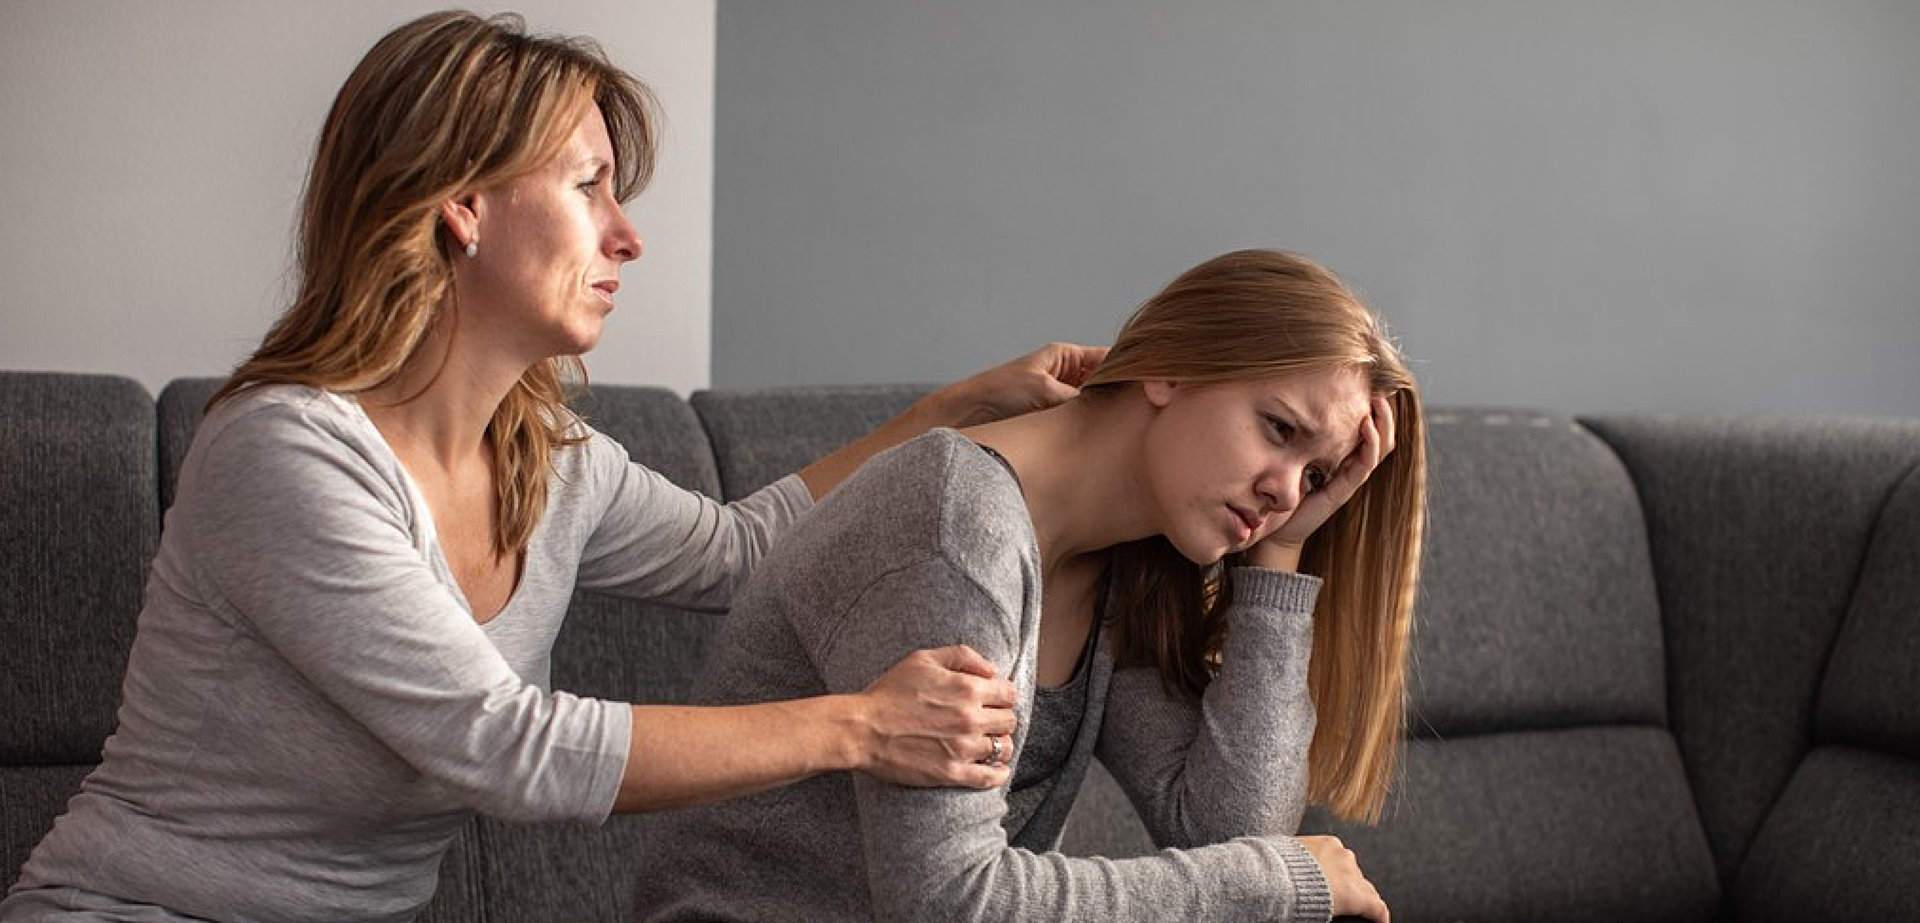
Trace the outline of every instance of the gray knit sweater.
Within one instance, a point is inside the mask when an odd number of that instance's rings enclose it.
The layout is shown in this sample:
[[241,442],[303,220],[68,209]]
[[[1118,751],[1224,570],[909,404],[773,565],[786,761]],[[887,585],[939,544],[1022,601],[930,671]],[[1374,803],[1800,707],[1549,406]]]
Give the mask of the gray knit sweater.
[[[1105,647],[1095,653],[1094,691],[1082,737],[1043,803],[1009,824],[1005,790],[907,789],[848,772],[825,775],[756,797],[652,817],[636,895],[642,918],[654,920],[1254,920],[1321,921],[1330,916],[1327,884],[1312,857],[1292,838],[1304,804],[1306,753],[1315,720],[1306,687],[1315,578],[1248,569],[1238,572],[1223,667],[1198,705],[1167,697],[1151,669],[1113,670]],[[695,697],[709,703],[741,703],[862,689],[912,649],[965,643],[989,658],[1017,684],[1022,739],[1031,714],[1042,591],[1035,534],[1017,483],[998,463],[953,430],[938,430],[875,458],[789,533],[748,585],[711,651]],[[1124,860],[1069,857],[1050,850],[1091,756],[1095,751],[1136,804],[1161,853]]]
[[624,449],[600,434],[556,453],[546,511],[531,540],[519,583],[505,608],[485,625],[475,624],[441,551],[429,510],[377,430],[351,398],[306,388],[269,386],[224,401],[203,421],[185,463],[140,615],[115,732],[99,765],[31,856],[0,916],[5,921],[41,919],[58,908],[89,911],[79,919],[326,921],[410,920],[433,894],[441,855],[473,811],[519,820],[602,822],[612,808],[628,755],[632,712],[627,705],[548,691],[549,652],[575,586],[707,609],[723,608],[775,535],[812,505],[803,484],[791,477],[731,507],[688,493],[628,459]]

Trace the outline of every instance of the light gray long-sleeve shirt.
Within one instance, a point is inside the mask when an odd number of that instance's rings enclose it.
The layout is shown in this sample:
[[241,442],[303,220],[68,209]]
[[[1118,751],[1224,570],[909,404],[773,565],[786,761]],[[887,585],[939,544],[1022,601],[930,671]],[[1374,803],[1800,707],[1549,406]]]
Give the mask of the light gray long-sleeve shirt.
[[152,905],[210,920],[327,921],[411,919],[432,896],[441,855],[472,811],[517,820],[602,822],[611,810],[629,753],[629,706],[549,691],[549,653],[575,586],[698,609],[723,609],[776,534],[812,505],[804,485],[792,477],[729,507],[676,487],[601,434],[555,453],[546,512],[530,541],[519,582],[501,613],[477,625],[440,550],[428,508],[394,454],[353,399],[322,391],[282,386],[254,389],[216,406],[197,431],[152,570],[126,676],[118,722],[99,766],[28,860],[0,918],[20,921],[61,902],[95,908]]
[[[1251,569],[1238,570],[1222,667],[1199,704],[1168,697],[1153,669],[1114,670],[1102,645],[1092,676],[1100,700],[1087,713],[1099,746],[1079,746],[1053,780],[1057,802],[1009,822],[1004,790],[913,789],[837,772],[750,798],[652,817],[636,891],[640,915],[649,920],[1219,920],[1322,921],[1331,912],[1326,882],[1312,856],[1292,837],[1304,806],[1307,749],[1315,719],[1306,688],[1316,578]],[[1042,588],[1035,534],[1017,483],[996,461],[953,430],[938,430],[877,457],[824,501],[757,571],[712,647],[695,699],[718,705],[860,690],[912,649],[965,643],[993,661],[1018,687],[1019,745],[1032,715]],[[1095,750],[1141,812],[1161,853],[1122,860],[1071,857],[1050,851],[1091,752]]]

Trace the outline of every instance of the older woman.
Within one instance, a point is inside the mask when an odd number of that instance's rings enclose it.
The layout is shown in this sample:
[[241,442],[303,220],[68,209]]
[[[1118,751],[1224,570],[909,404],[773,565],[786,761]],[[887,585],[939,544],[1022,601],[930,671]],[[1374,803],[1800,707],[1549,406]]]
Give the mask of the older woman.
[[183,467],[131,653],[119,723],[99,766],[27,862],[0,919],[403,920],[432,897],[440,857],[471,811],[513,819],[599,821],[612,812],[690,804],[765,790],[832,769],[854,769],[897,782],[992,787],[1008,772],[980,761],[1013,731],[1012,687],[963,646],[915,652],[858,691],[733,708],[676,708],[591,700],[545,689],[547,646],[576,586],[691,607],[723,609],[777,536],[868,454],[934,425],[1046,406],[1072,393],[1099,353],[1058,345],[938,392],[868,438],[731,506],[678,489],[571,414],[562,402],[611,310],[621,268],[643,250],[621,207],[648,179],[654,139],[648,92],[587,42],[527,37],[515,21],[443,12],[404,25],[376,43],[338,94],[315,154],[300,226],[300,289],[293,305],[214,399]]

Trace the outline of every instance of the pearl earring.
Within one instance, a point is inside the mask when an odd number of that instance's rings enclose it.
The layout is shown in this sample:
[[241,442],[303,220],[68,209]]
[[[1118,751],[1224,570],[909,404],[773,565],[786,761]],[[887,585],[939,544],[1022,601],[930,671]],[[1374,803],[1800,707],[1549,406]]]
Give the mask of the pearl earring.
[[476,257],[479,249],[477,237],[465,244],[464,251],[465,255],[470,259]]

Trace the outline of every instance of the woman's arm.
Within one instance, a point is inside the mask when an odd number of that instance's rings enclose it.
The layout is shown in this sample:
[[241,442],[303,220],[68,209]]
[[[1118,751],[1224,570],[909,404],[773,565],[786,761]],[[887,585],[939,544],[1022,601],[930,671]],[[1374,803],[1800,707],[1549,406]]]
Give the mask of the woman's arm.
[[[1120,861],[1035,853],[1009,847],[1000,822],[1007,809],[1004,792],[955,789],[909,789],[861,776],[853,780],[868,888],[876,918],[886,920],[1018,920],[1063,918],[1113,920],[1238,920],[1323,921],[1329,917],[1329,894],[1318,864],[1300,842],[1287,837],[1245,837],[1221,844]],[[1032,647],[1022,619],[1038,615],[1009,611],[982,586],[1022,586],[1020,573],[983,575],[940,559],[890,570],[867,586],[823,650],[820,661],[829,689],[857,688],[902,650],[935,643],[966,642],[1008,672],[1025,671],[1020,687],[1030,690]],[[916,608],[937,608],[942,619],[902,620],[896,614]]]
[[989,750],[987,735],[1009,735],[1015,730],[1013,685],[995,678],[996,667],[967,646],[952,646],[910,653],[862,692],[731,707],[634,706],[632,742],[615,812],[659,810],[739,797],[788,784],[827,770],[855,770],[904,785],[959,785],[989,790],[1005,783],[1011,774],[1007,766],[980,763]]
[[1055,343],[937,390],[867,435],[803,468],[799,473],[814,498],[822,497],[873,455],[936,427],[965,427],[1051,407],[1073,397],[1081,384],[1105,356],[1106,348]]
[[1115,671],[1097,753],[1134,804],[1156,845],[1188,847],[1254,834],[1294,834],[1304,811],[1307,787],[1307,756],[1316,718],[1306,685],[1312,635],[1312,610],[1320,581],[1314,577],[1237,567],[1221,668],[1198,703],[1167,692],[1151,666]]
[[1044,408],[1068,399],[1105,354],[1106,349],[1056,343],[936,391],[869,434],[807,466],[796,477],[787,477],[732,503],[722,503],[676,486],[663,476],[629,460],[625,450],[601,435],[584,446],[602,505],[580,561],[578,577],[581,587],[688,608],[717,611],[725,609],[779,534],[827,492],[876,453],[937,426],[961,426]]

